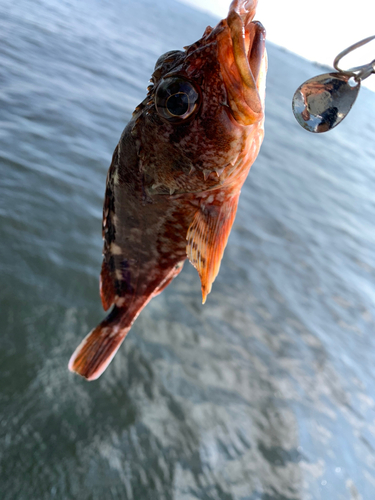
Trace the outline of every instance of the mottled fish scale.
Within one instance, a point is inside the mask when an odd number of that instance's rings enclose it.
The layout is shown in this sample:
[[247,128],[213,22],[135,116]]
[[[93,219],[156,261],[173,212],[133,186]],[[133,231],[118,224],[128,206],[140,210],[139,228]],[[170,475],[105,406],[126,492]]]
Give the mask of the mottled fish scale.
[[145,98],[135,110],[115,150],[107,177],[103,216],[103,260],[100,284],[100,291],[104,310],[112,309],[109,314],[80,344],[70,360],[69,368],[90,380],[98,378],[111,361],[141,310],[179,274],[187,257],[199,273],[204,303],[219,270],[221,261],[236,213],[241,187],[258,152],[263,138],[264,102],[266,63],[264,30],[260,23],[253,22],[257,0],[235,0],[230,7],[228,16],[214,28],[208,27],[200,40],[181,51],[172,50],[158,59]]

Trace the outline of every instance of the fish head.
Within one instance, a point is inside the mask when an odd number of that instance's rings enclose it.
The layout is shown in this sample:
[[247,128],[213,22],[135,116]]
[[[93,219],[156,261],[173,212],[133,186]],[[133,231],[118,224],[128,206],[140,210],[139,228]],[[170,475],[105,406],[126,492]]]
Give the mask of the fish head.
[[257,0],[236,0],[231,3],[227,18],[221,20],[215,28],[207,27],[201,39],[181,51],[175,49],[161,56],[156,63],[147,97],[134,113],[133,135],[137,141],[141,166],[151,191],[176,193],[206,191],[231,180],[236,176],[247,172],[258,153],[263,136],[265,81],[267,62],[265,46],[265,30],[259,22],[253,21]]

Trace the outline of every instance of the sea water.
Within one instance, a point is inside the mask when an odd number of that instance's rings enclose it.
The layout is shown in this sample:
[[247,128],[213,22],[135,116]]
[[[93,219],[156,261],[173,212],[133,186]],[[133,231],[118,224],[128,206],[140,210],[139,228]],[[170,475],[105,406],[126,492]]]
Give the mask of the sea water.
[[2,500],[92,499],[177,500],[369,500],[375,498],[375,94],[363,89],[345,122],[327,134],[313,135],[301,129],[292,116],[291,100],[296,88],[306,79],[328,71],[268,43],[269,67],[267,84],[265,140],[260,154],[243,188],[238,211],[219,274],[205,306],[201,305],[199,276],[187,262],[181,275],[142,312],[110,367],[98,381],[89,383],[67,371],[68,358],[81,340],[104,316],[97,291],[102,249],[101,218],[106,172],[117,142],[136,105],[143,99],[155,61],[163,52],[193,43],[215,19],[172,0],[75,1],[71,0],[0,1],[0,299],[1,321],[0,379],[0,496]]

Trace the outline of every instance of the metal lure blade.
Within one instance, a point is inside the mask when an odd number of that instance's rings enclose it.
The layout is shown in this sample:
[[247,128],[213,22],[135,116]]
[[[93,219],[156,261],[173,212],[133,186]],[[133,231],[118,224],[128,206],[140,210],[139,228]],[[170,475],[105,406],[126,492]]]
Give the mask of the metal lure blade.
[[[333,72],[314,77],[308,80],[299,87],[294,95],[292,103],[293,112],[298,123],[305,129],[311,132],[318,133],[326,132],[339,124],[346,116],[349,112],[357,97],[360,87],[360,81],[356,82],[352,75],[348,75],[342,72]],[[350,85],[353,81],[354,85]]]

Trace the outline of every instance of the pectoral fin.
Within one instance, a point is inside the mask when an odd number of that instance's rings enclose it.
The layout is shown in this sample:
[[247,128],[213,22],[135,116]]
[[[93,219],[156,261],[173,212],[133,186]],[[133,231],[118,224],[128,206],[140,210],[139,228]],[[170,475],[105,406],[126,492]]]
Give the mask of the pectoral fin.
[[239,195],[239,193],[234,196],[229,197],[220,205],[213,204],[202,207],[196,214],[193,221],[188,230],[187,235],[187,255],[191,263],[197,270],[201,279],[202,295],[202,303],[204,304],[207,296],[210,292],[214,281],[219,271],[222,258],[236,213]]

